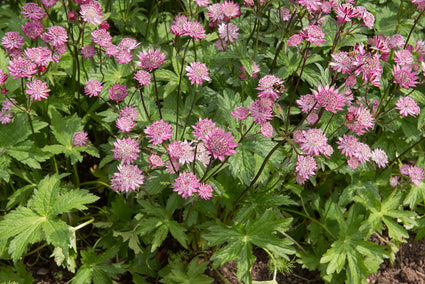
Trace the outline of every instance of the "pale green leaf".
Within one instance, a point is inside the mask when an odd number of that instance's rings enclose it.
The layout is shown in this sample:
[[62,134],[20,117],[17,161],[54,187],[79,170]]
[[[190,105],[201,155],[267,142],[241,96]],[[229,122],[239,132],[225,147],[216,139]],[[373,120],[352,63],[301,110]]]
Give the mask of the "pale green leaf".
[[51,211],[51,214],[57,215],[71,211],[72,209],[83,210],[87,209],[86,205],[96,201],[100,198],[90,193],[86,190],[75,189],[66,193],[61,195],[56,198],[54,206]]

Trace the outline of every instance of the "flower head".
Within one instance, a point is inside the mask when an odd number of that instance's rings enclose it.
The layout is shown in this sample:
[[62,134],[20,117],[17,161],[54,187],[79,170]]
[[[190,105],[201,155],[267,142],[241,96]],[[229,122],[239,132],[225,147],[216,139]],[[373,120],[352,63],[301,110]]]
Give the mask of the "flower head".
[[251,103],[252,104],[248,108],[250,112],[250,116],[253,118],[254,122],[261,125],[267,121],[272,119],[272,113],[274,101],[271,98],[267,97],[260,97],[260,98]]
[[137,70],[133,78],[137,80],[139,84],[143,86],[143,85],[148,86],[151,84],[151,76],[149,72],[142,70]]
[[349,75],[354,68],[354,66],[352,60],[352,59],[346,51],[341,51],[339,52],[331,55],[333,60],[333,61],[329,63],[335,71],[339,72],[343,74],[344,74],[348,73]]
[[138,167],[134,165],[129,165],[122,164],[118,165],[118,172],[115,172],[111,180],[111,188],[118,192],[123,192],[134,191],[144,183],[144,176],[141,171]]
[[80,14],[82,18],[84,21],[96,26],[97,25],[101,24],[103,18],[101,4],[97,1],[93,0],[86,4],[82,4],[80,7]]
[[124,99],[128,96],[128,92],[126,86],[121,84],[115,84],[109,89],[108,90],[110,99],[118,102],[120,101],[124,101]]
[[105,29],[98,29],[91,32],[92,41],[102,47],[107,47],[111,45],[112,45],[112,37],[109,32]]
[[203,199],[207,200],[211,197],[213,196],[213,190],[211,185],[207,183],[200,183],[200,184],[198,188],[198,195]]
[[196,83],[202,85],[203,81],[203,80],[210,81],[211,81],[211,79],[208,75],[208,69],[204,63],[196,62],[192,62],[188,67],[187,65],[185,69],[188,73],[186,74],[189,78],[191,82],[191,84],[195,84]]
[[41,4],[47,8],[50,8],[55,5],[58,1],[59,0],[40,0]]
[[206,14],[207,17],[209,17],[210,27],[212,27],[222,22],[225,16],[222,9],[222,4],[218,3],[216,3],[209,6],[208,7],[208,11]]
[[173,184],[174,189],[172,190],[176,192],[184,198],[186,198],[193,195],[194,193],[198,191],[198,188],[200,184],[195,174],[191,173],[183,172],[184,173],[180,173]]
[[183,25],[188,21],[188,17],[184,15],[176,15],[173,21],[173,23],[170,27],[170,30],[173,34],[178,35],[183,35],[185,32]]
[[194,130],[192,133],[195,137],[201,140],[206,140],[209,133],[216,128],[216,124],[211,120],[207,118],[206,119],[202,119],[200,118],[196,126],[192,126]]
[[44,18],[45,16],[46,18],[46,13],[44,12],[42,7],[38,6],[38,4],[31,2],[23,6],[22,9],[21,13],[23,16],[32,20],[39,20]]
[[134,121],[136,121],[138,118],[138,112],[134,107],[130,106],[125,106],[124,108],[120,110],[120,116],[123,117],[127,117]]
[[408,170],[408,175],[410,179],[415,186],[418,186],[422,181],[425,177],[424,169],[420,167],[413,165],[414,166],[410,166]]
[[42,23],[40,21],[36,20],[29,20],[31,21],[26,21],[24,25],[21,25],[21,27],[26,36],[31,38],[34,39],[41,35],[43,31],[44,28]]
[[8,78],[8,75],[5,73],[4,73],[3,69],[0,69],[0,86],[5,84],[5,82]]
[[60,26],[52,26],[46,32],[42,34],[42,39],[45,43],[49,43],[54,46],[60,46],[64,44],[68,41],[68,36],[66,31],[64,27]]
[[405,97],[400,97],[396,103],[395,102],[396,109],[398,109],[400,114],[404,117],[408,115],[415,116],[419,114],[420,113],[420,109],[416,102],[413,98],[407,96]]
[[143,49],[143,52],[139,52],[138,57],[139,61],[136,62],[137,65],[142,68],[148,69],[149,73],[163,64],[166,57],[167,56],[163,53],[162,53],[160,48],[156,49],[154,49],[151,45],[148,50]]
[[85,95],[89,95],[89,97],[95,96],[99,96],[100,92],[101,92],[103,87],[101,82],[96,80],[91,80],[87,81],[84,88],[85,94]]
[[304,31],[300,34],[305,38],[305,40],[310,42],[313,43],[318,46],[320,44],[325,41],[325,35],[321,27],[317,25],[309,25],[302,30]]
[[153,166],[151,167],[158,168],[162,168],[162,167],[164,164],[164,162],[163,162],[161,157],[160,156],[155,154],[151,154],[151,155],[148,159],[149,163]]
[[82,57],[87,59],[92,58],[93,58],[97,51],[97,50],[94,46],[90,45],[86,45],[81,48],[81,53]]
[[82,147],[80,146],[85,146],[87,143],[88,137],[88,133],[83,131],[78,131],[74,133],[72,139],[72,145],[75,146]]
[[[321,129],[312,129],[306,130],[297,130],[297,142],[300,146],[300,149],[305,153],[311,156],[315,155],[319,155],[322,153],[326,155],[329,153],[332,154],[333,150],[329,149],[330,145],[327,142],[327,138]],[[298,135],[299,131],[301,135]]]
[[26,84],[26,88],[25,93],[30,95],[30,97],[36,100],[41,101],[41,98],[46,99],[47,99],[48,95],[48,92],[51,90],[47,88],[47,83],[36,79],[37,80],[30,81]]
[[117,160],[120,159],[122,164],[130,164],[134,162],[139,156],[138,154],[140,151],[139,147],[139,143],[134,139],[130,137],[129,137],[125,139],[116,139],[118,140],[112,143],[116,147],[110,151],[114,152],[113,158]]
[[394,61],[395,62],[399,65],[401,66],[408,65],[412,64],[414,60],[413,59],[413,55],[409,50],[405,49],[400,49],[402,50],[397,50],[393,53],[395,54]]
[[304,184],[306,180],[315,175],[315,171],[317,170],[317,166],[316,162],[314,158],[310,156],[306,156],[298,155],[297,160],[295,172],[297,173],[296,177],[297,183],[302,184]]
[[36,64],[35,64],[29,60],[20,57],[16,58],[13,58],[13,59],[9,61],[9,65],[8,68],[10,72],[10,75],[13,76],[13,79],[24,78],[31,78],[33,74],[37,73],[37,68]]
[[200,23],[196,21],[187,21],[185,22],[184,22],[182,27],[183,29],[183,35],[185,35],[191,37],[197,41],[199,40],[197,39],[202,39],[206,37],[205,32],[205,30],[201,23]]
[[348,135],[344,134],[343,137],[339,137],[339,141],[335,142],[338,144],[338,149],[340,149],[342,154],[346,155],[348,157],[353,157],[355,154],[357,150],[359,143],[360,143],[356,137],[352,135]]
[[392,73],[394,77],[394,83],[400,84],[400,87],[408,89],[410,87],[415,87],[417,83],[417,77],[414,72],[412,72],[408,66],[404,66],[400,67],[399,65],[395,65],[394,69]]
[[151,142],[153,146],[154,145],[160,144],[164,141],[169,139],[173,136],[172,132],[172,128],[170,124],[165,122],[162,120],[159,121],[156,121],[146,128],[144,131],[147,136],[147,137],[152,138],[148,141]]
[[224,1],[221,5],[221,9],[226,21],[228,21],[231,19],[229,18],[238,17],[241,15],[240,9],[238,5],[232,1]]
[[310,94],[306,94],[308,95],[302,95],[299,100],[296,101],[300,108],[302,113],[307,113],[313,109],[314,107],[314,110],[318,110],[319,108],[317,104],[317,101],[314,95]]
[[208,7],[206,6],[210,5],[210,0],[195,0],[195,2],[198,6],[203,7]]
[[325,109],[333,113],[335,113],[339,110],[343,110],[342,109],[345,104],[345,100],[344,96],[339,94],[337,90],[335,90],[334,86],[330,87],[329,86],[323,87],[323,86],[319,84],[318,89],[318,91],[312,90],[312,92],[316,99],[319,105]]
[[232,116],[240,121],[243,120],[247,119],[247,118],[249,115],[249,110],[247,108],[243,107],[236,107],[232,113],[231,111]]
[[295,34],[290,37],[289,38],[287,41],[288,46],[297,46],[302,43],[302,42],[304,38],[302,35],[299,34]]
[[385,167],[388,162],[388,158],[385,152],[381,149],[377,148],[378,149],[373,150],[371,154],[371,160],[375,162],[379,168],[384,167]]
[[116,119],[116,125],[118,129],[122,132],[128,132],[132,130],[134,128],[135,124],[135,123],[131,118],[127,117],[120,117]]
[[362,105],[359,105],[359,107],[354,106],[350,106],[348,109],[348,113],[353,117],[353,120],[347,124],[347,127],[352,131],[358,135],[362,135],[367,132],[369,128],[373,128],[375,120],[373,116],[369,111],[369,110]]
[[17,32],[7,32],[3,38],[2,39],[2,43],[4,47],[8,50],[21,49],[21,48],[24,44],[24,37]]
[[280,97],[280,94],[275,90],[274,86],[277,82],[277,84],[282,84],[285,82],[273,75],[269,74],[263,77],[259,80],[258,85],[256,89],[262,91],[258,93],[258,97],[262,98],[263,97],[271,98],[272,99],[276,99]]
[[226,42],[228,41],[233,42],[238,39],[239,35],[238,30],[239,30],[238,26],[232,23],[222,23],[219,25],[218,32],[218,33],[221,39]]
[[234,149],[239,143],[233,142],[234,138],[229,131],[227,134],[222,128],[216,128],[210,132],[207,136],[206,142],[206,146],[210,153],[214,158],[218,158],[220,161],[224,161],[225,156],[230,156],[236,153]]

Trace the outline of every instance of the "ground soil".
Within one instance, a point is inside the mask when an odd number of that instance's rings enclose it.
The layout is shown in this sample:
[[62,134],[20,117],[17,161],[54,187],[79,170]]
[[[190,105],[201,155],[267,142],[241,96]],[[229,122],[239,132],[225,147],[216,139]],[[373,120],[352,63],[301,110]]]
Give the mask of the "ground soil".
[[[413,235],[407,243],[402,244],[393,265],[387,260],[382,264],[378,272],[368,277],[367,282],[373,284],[425,284],[425,239],[415,242]],[[48,257],[40,257],[35,265],[27,262],[27,268],[33,275],[36,280],[34,283],[50,284],[51,283],[65,283],[71,279],[73,274],[59,267]],[[325,283],[321,280],[319,271],[310,271],[302,268],[296,263],[292,273],[277,275],[277,280],[279,284],[314,284]],[[255,247],[254,252],[257,259],[252,269],[252,279],[258,281],[263,281],[272,280],[272,276],[267,267],[268,257],[266,253],[261,249]],[[218,284],[224,283],[239,284],[236,277],[236,273],[237,267],[235,262],[231,262],[217,270],[222,274],[220,278],[217,272],[210,270],[206,272],[211,278],[215,279],[213,283]],[[126,273],[118,276],[115,280],[119,283],[132,283],[130,274]],[[225,278],[227,283],[221,278]]]

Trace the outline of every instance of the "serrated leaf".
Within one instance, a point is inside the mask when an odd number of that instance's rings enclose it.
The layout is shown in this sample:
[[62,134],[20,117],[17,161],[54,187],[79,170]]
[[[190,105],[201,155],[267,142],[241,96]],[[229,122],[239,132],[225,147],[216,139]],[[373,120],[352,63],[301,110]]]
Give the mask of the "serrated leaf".
[[151,251],[152,252],[156,250],[162,243],[164,241],[168,234],[168,227],[165,225],[160,225],[156,230],[153,236]]
[[113,234],[114,237],[118,236],[122,237],[123,241],[128,243],[129,248],[133,250],[135,252],[133,253],[139,254],[143,253],[143,251],[140,246],[140,241],[137,234],[136,233],[131,231],[125,232],[118,232],[114,231]]
[[188,249],[188,245],[187,244],[188,238],[185,233],[186,229],[186,228],[181,225],[177,222],[173,220],[168,223],[168,227],[171,234],[174,238],[178,240],[178,241],[184,248]]
[[32,168],[37,169],[41,169],[40,163],[45,161],[52,156],[47,152],[45,152],[34,146],[34,142],[30,141],[24,141],[18,145],[14,145],[13,148],[7,149],[6,153],[20,162]]
[[79,119],[76,114],[63,118],[59,112],[55,108],[50,108],[51,123],[50,127],[57,141],[62,145],[70,149],[72,148],[72,138],[75,132],[82,130],[81,121],[80,117]]
[[249,185],[251,181],[255,174],[255,160],[252,154],[246,149],[242,147],[237,148],[238,153],[230,157],[228,161],[230,165],[230,170],[232,174],[235,178],[240,178],[245,185]]
[[63,213],[70,212],[72,209],[83,210],[87,209],[86,205],[96,201],[100,198],[92,194],[85,190],[75,189],[66,193],[56,198],[54,206],[51,211],[51,214],[58,215]]

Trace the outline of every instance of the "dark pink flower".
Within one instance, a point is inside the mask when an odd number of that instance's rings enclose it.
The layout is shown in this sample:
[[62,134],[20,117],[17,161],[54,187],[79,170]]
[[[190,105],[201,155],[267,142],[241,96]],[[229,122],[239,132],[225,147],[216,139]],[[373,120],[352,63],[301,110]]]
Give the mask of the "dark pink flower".
[[8,50],[19,49],[24,45],[24,37],[22,36],[17,32],[7,32],[3,38],[2,39],[2,43],[4,47]]
[[22,9],[21,13],[23,16],[32,20],[38,20],[42,19],[46,17],[46,13],[44,12],[42,7],[38,6],[38,4],[31,2],[28,3],[22,7]]
[[188,17],[184,15],[176,15],[173,21],[173,23],[170,27],[170,30],[173,34],[178,35],[183,35],[185,32],[184,27],[183,29],[184,24],[188,21]]
[[81,53],[82,57],[87,59],[92,58],[93,58],[97,51],[97,50],[94,46],[90,45],[86,45],[81,48]]
[[110,26],[106,20],[105,20],[101,23],[100,28],[103,29],[107,30],[111,27]]
[[223,14],[224,14],[225,19],[227,22],[230,21],[231,18],[238,17],[241,15],[240,9],[238,4],[237,4],[232,1],[224,1],[221,5],[221,9]]
[[216,124],[211,120],[207,118],[206,119],[202,119],[200,118],[196,126],[192,126],[194,130],[192,133],[194,136],[195,137],[201,140],[206,140],[209,133],[216,128]]
[[41,47],[27,48],[24,52],[25,56],[33,62],[39,67],[42,66],[46,66],[51,62],[53,61],[52,57],[52,53],[50,49],[46,46]]
[[347,127],[352,131],[358,135],[362,135],[374,127],[374,124],[375,120],[369,110],[362,105],[359,105],[359,107],[354,106],[350,106],[348,109],[348,113],[352,114],[353,120],[347,124]]
[[118,172],[115,172],[111,180],[111,187],[114,191],[121,192],[135,191],[139,187],[144,183],[144,177],[143,173],[138,167],[134,165],[129,165],[122,164],[118,165]]
[[254,122],[261,125],[267,121],[272,119],[272,113],[274,101],[270,98],[266,97],[263,97],[258,99],[251,103],[251,104],[248,108],[250,112],[250,116],[253,118]]
[[21,25],[21,27],[26,36],[31,38],[34,39],[41,35],[43,31],[44,28],[41,22],[37,20],[29,20],[31,21],[26,21],[24,25]]
[[280,95],[276,90],[274,87],[275,84],[282,84],[285,82],[283,81],[277,77],[269,74],[270,75],[266,75],[259,80],[258,85],[256,89],[262,91],[258,93],[258,97],[263,98],[261,97],[266,97],[272,99],[276,99],[280,97]]
[[287,41],[288,46],[297,46],[302,43],[302,42],[304,38],[302,35],[299,34],[295,34],[291,36]]
[[185,70],[187,71],[186,75],[188,76],[191,82],[191,84],[195,84],[196,83],[201,85],[203,84],[203,80],[210,81],[211,81],[211,78],[207,75],[209,74],[208,69],[204,63],[197,62],[193,62],[188,66],[186,66]]
[[136,121],[138,118],[138,112],[134,107],[130,106],[125,106],[124,108],[120,110],[120,116],[123,117],[127,117],[134,121]]
[[42,39],[45,43],[49,43],[54,46],[60,46],[66,43],[68,38],[68,36],[66,31],[64,27],[60,26],[52,26],[43,34],[42,35]]
[[31,78],[33,74],[37,73],[37,65],[30,61],[21,57],[17,57],[9,61],[9,65],[8,68],[10,72],[10,75],[13,76],[13,79],[24,78]]
[[200,23],[196,21],[185,21],[182,26],[184,33],[182,34],[193,38],[197,41],[199,40],[197,39],[202,39],[206,37],[205,32],[205,30],[201,23]]
[[143,86],[143,85],[148,86],[151,84],[151,76],[149,72],[142,70],[137,70],[133,78],[137,80],[139,84]]
[[317,92],[316,90],[312,90],[312,94],[314,95],[316,100],[320,106],[324,108],[324,109],[333,113],[337,113],[338,110],[342,110],[344,105],[345,105],[345,100],[344,96],[339,94],[337,90],[336,91],[333,85],[332,87],[326,86],[324,87],[319,84]]
[[302,35],[305,39],[305,40],[310,42],[313,43],[318,46],[320,44],[325,41],[325,35],[322,29],[317,25],[309,25],[303,29]]
[[409,66],[404,66],[400,67],[399,65],[395,65],[393,70],[392,73],[394,77],[394,83],[395,83],[399,84],[401,88],[405,88],[407,89],[411,87],[415,87],[417,83],[417,77],[414,72],[411,71]]
[[144,131],[147,137],[152,138],[148,141],[151,142],[153,146],[163,143],[163,141],[170,139],[173,135],[172,130],[172,128],[170,124],[165,122],[162,120],[158,121],[156,121],[146,128]]
[[207,183],[200,183],[200,184],[198,188],[198,195],[203,199],[207,200],[211,197],[213,196],[213,190],[211,185]]
[[87,81],[84,88],[85,94],[85,95],[89,95],[89,97],[95,96],[99,96],[99,95],[103,88],[102,83],[96,80],[90,80],[88,81]]
[[72,138],[72,145],[75,146],[81,147],[82,146],[86,146],[88,138],[88,133],[83,131],[78,131],[76,132],[75,132]]
[[239,120],[239,121],[244,120],[249,116],[249,110],[247,108],[243,107],[236,107],[232,113],[231,113],[233,117]]
[[75,21],[77,18],[77,13],[74,11],[69,11],[67,15],[67,19],[70,21]]
[[178,177],[173,184],[174,189],[172,190],[176,192],[184,198],[191,196],[198,191],[198,188],[200,184],[195,174],[189,172],[182,172],[184,173],[180,173]]
[[40,0],[41,4],[47,8],[50,8],[54,6],[59,1],[57,0]]
[[333,153],[333,149],[329,148],[331,146],[327,142],[327,138],[321,129],[315,129],[314,128],[307,130],[296,130],[297,136],[297,142],[300,146],[300,149],[305,153],[311,156],[316,155],[325,154],[325,156],[329,156]]
[[236,152],[233,148],[237,147],[239,143],[233,142],[234,138],[229,131],[227,134],[223,129],[219,128],[215,128],[215,129],[208,133],[206,141],[206,146],[210,153],[214,158],[218,158],[220,161],[224,161],[225,156],[230,156],[236,153]]
[[26,88],[25,93],[31,95],[29,96],[35,100],[41,101],[41,98],[46,99],[47,99],[49,90],[46,82],[43,82],[39,80],[32,80],[34,81],[30,81],[26,84]]
[[111,45],[112,44],[111,39],[112,41],[112,37],[109,32],[105,29],[96,29],[98,30],[94,30],[91,34],[93,42],[97,44],[102,47],[107,47]]
[[143,52],[139,52],[138,57],[139,61],[136,62],[137,65],[142,68],[148,69],[149,73],[163,64],[166,57],[167,56],[163,53],[162,53],[160,48],[156,49],[153,48],[153,46],[150,46],[148,50],[143,49]]
[[3,69],[0,69],[0,86],[5,84],[5,82],[8,78],[8,75],[5,73],[4,73]]
[[119,84],[114,84],[108,91],[110,95],[111,96],[109,96],[111,100],[119,102],[120,101],[124,101],[124,100],[128,95],[127,87],[125,85]]

